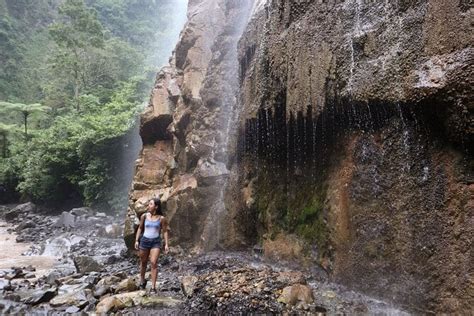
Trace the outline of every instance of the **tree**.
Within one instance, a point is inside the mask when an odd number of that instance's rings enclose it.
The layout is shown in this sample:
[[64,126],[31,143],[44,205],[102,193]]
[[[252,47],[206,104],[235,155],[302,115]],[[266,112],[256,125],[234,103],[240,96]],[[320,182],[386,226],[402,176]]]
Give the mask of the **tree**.
[[15,126],[16,125],[6,124],[0,122],[0,135],[2,139],[2,156],[3,158],[7,158],[8,150],[8,142],[7,138],[9,133],[10,133],[14,130]]
[[45,106],[38,103],[30,104],[14,103],[4,102],[0,102],[0,111],[11,110],[16,111],[22,114],[22,117],[24,126],[24,130],[25,140],[28,140],[28,119],[30,115],[37,114],[42,114],[51,108]]
[[95,10],[87,8],[83,0],[66,0],[59,8],[59,13],[62,21],[54,24],[50,28],[50,34],[53,39],[59,48],[58,52],[55,59],[55,67],[61,71],[67,71],[72,78],[74,94],[74,100],[77,110],[79,110],[79,98],[86,76],[86,69],[85,65],[87,61],[89,50],[96,48],[102,48],[104,45],[104,33],[103,28],[100,22],[97,18],[97,14]]

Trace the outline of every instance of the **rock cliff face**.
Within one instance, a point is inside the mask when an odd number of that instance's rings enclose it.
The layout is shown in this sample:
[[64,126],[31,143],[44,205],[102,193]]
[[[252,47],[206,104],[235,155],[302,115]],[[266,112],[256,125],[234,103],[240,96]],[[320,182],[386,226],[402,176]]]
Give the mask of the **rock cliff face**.
[[149,198],[161,195],[171,225],[173,242],[197,250],[247,247],[261,242],[266,256],[283,259],[295,259],[306,265],[322,265],[336,281],[369,294],[425,311],[442,312],[468,312],[474,305],[474,286],[472,256],[474,233],[473,115],[474,53],[472,32],[473,8],[469,1],[415,0],[386,1],[334,0],[190,0],[187,23],[169,65],[158,74],[150,103],[141,118],[142,151],[137,165],[126,223],[126,241],[131,247],[135,225]]
[[238,83],[237,44],[248,17],[250,1],[210,0],[190,0],[188,7],[188,20],[168,66],[164,68],[158,73],[149,105],[141,116],[141,127],[140,132],[143,142],[143,148],[137,162],[135,176],[130,196],[130,206],[127,213],[125,239],[128,246],[132,247],[135,229],[139,217],[145,210],[148,200],[153,197],[161,197],[167,217],[171,220],[171,228],[173,241],[185,247],[193,247],[197,250],[213,249],[219,246],[223,227],[215,218],[224,211],[223,199],[224,185],[229,173],[226,164],[228,160],[227,147],[232,130],[231,121],[235,112]]
[[335,280],[367,293],[427,311],[468,312],[474,304],[474,285],[472,260],[473,216],[473,115],[474,53],[472,31],[473,8],[467,1],[416,0],[410,1],[317,1],[276,0],[268,2],[247,27],[239,46],[242,111],[239,145],[244,154],[239,156],[240,198],[248,214],[254,214],[255,225],[266,246],[290,233],[306,242],[306,252],[327,269]]

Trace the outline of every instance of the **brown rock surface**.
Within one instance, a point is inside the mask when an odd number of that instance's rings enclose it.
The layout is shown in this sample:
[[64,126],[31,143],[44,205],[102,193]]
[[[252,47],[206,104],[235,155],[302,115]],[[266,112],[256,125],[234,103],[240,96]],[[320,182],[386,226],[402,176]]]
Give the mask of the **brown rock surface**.
[[295,261],[301,258],[303,249],[302,245],[300,241],[296,236],[289,235],[283,234],[278,234],[274,240],[268,239],[263,242],[263,246],[264,254],[268,259],[280,261],[281,260],[291,261]]
[[[234,216],[245,210],[249,220],[240,226],[251,225],[260,237],[285,231],[304,241],[302,254],[312,254],[337,281],[358,290],[424,310],[452,313],[469,313],[473,307],[472,251],[468,241],[474,238],[473,221],[474,215],[469,190],[473,180],[474,53],[472,31],[473,9],[467,2],[430,0],[409,1],[317,1],[276,0],[269,2],[251,20],[239,45],[242,111],[240,123],[241,133],[238,142],[242,151],[238,166],[232,166],[233,200],[237,201]],[[286,255],[289,249],[285,243],[273,256]]]
[[[241,29],[247,22],[248,2],[229,0],[195,0],[189,2],[188,21],[169,65],[158,74],[149,105],[142,116],[141,133],[144,146],[137,164],[125,229],[125,240],[132,240],[137,221],[149,198],[161,196],[171,223],[173,243],[197,250],[248,246],[267,236],[276,236],[265,241],[264,250],[268,257],[290,259],[306,256],[324,266],[334,279],[354,289],[426,311],[469,314],[473,305],[472,254],[473,224],[472,190],[474,53],[472,31],[472,6],[466,1],[417,0],[409,1],[330,1],[290,0],[256,1],[247,27],[237,47]],[[225,300],[232,294],[223,287],[216,295]]]
[[143,148],[136,164],[136,169],[125,227],[125,239],[129,248],[133,247],[133,239],[139,216],[144,210],[148,199],[159,196],[164,203],[166,216],[170,219],[173,243],[200,249],[214,249],[223,237],[216,231],[221,231],[220,224],[215,223],[216,212],[223,208],[222,196],[228,171],[225,165],[228,159],[227,152],[229,121],[233,116],[238,86],[237,42],[247,19],[250,1],[239,1],[237,6],[235,1],[221,0],[199,0],[188,2],[188,20],[168,66],[163,68],[157,75],[149,105],[142,114],[140,134],[143,141]]
[[278,299],[278,301],[284,303],[288,305],[307,304],[311,304],[314,300],[312,290],[309,286],[300,284],[295,284],[284,288],[281,295]]

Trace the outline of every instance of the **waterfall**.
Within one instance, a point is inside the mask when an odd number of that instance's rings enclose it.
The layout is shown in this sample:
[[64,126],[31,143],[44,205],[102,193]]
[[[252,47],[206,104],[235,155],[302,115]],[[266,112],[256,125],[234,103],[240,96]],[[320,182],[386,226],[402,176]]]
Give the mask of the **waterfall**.
[[[207,250],[224,249],[224,247],[220,244],[224,236],[223,223],[226,214],[225,191],[228,185],[230,174],[228,169],[229,165],[229,150],[231,145],[231,141],[236,139],[237,135],[239,116],[241,111],[240,102],[238,101],[239,85],[239,68],[237,46],[240,38],[251,16],[259,11],[264,4],[264,1],[260,0],[253,3],[253,8],[251,8],[251,1],[242,1],[246,3],[239,2],[238,11],[237,15],[231,25],[233,35],[231,37],[231,48],[221,62],[225,71],[223,78],[225,82],[225,88],[219,93],[220,103],[222,106],[218,125],[223,127],[221,130],[215,131],[222,136],[220,141],[216,143],[216,147],[211,154],[211,161],[216,163],[216,165],[225,164],[226,166],[222,178],[217,180],[218,184],[218,189],[217,198],[210,210],[205,221],[200,243],[197,247],[198,251]],[[217,54],[222,54],[222,52],[217,52]],[[221,40],[218,36],[217,41]]]

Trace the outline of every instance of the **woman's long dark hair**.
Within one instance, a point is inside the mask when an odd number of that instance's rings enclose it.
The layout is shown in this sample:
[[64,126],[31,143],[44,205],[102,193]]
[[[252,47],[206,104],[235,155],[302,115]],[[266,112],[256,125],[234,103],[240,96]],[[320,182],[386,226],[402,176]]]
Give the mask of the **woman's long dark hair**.
[[156,212],[157,215],[164,216],[162,209],[162,204],[160,198],[153,198],[152,200],[154,201],[154,205],[157,207]]

